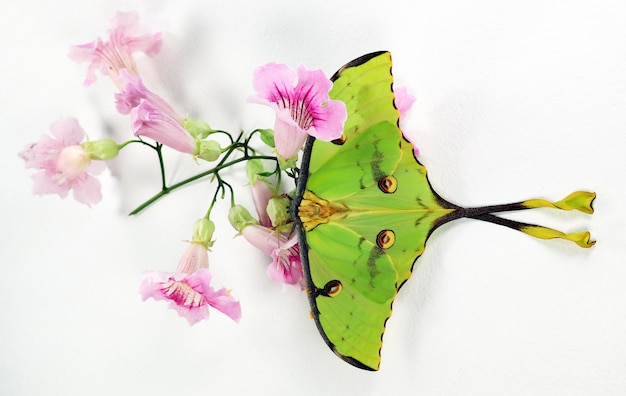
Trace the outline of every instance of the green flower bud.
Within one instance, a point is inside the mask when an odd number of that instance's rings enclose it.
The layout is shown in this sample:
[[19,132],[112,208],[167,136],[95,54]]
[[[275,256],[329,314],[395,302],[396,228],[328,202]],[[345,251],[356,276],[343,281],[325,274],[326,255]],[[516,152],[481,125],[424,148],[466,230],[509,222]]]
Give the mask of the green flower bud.
[[235,205],[230,209],[228,217],[231,224],[238,232],[241,232],[247,225],[259,224],[252,216],[246,208],[240,205]]
[[199,142],[199,147],[197,156],[209,162],[214,161],[222,154],[222,150],[219,143],[213,140],[203,140]]
[[87,155],[91,160],[108,160],[114,158],[118,155],[119,151],[119,146],[113,139],[109,138],[105,138],[100,140],[92,141],[88,141],[81,144]]
[[279,227],[285,224],[290,220],[289,213],[289,208],[290,202],[288,199],[280,197],[274,197],[269,200],[267,207],[267,212],[269,216],[274,227]]
[[183,123],[183,127],[196,139],[203,139],[207,137],[210,133],[214,131],[205,121],[199,120],[186,119]]
[[194,225],[193,233],[192,238],[192,243],[198,243],[204,245],[207,249],[213,246],[212,236],[215,230],[215,225],[210,219],[203,218],[196,221]]
[[264,169],[262,161],[259,159],[252,159],[247,161],[246,166],[246,171],[248,179],[251,185],[260,179],[259,173],[263,173]]

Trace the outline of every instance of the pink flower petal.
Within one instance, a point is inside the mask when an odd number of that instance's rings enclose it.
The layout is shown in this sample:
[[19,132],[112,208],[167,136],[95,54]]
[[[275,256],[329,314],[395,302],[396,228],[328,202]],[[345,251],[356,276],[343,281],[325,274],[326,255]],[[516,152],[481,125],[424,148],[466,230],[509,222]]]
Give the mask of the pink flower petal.
[[303,277],[301,259],[297,239],[295,236],[288,240],[286,238],[282,239],[280,244],[273,250],[272,254],[273,262],[267,268],[266,274],[273,280],[280,283],[294,285],[299,284]]
[[58,140],[59,144],[65,147],[80,144],[84,138],[85,134],[83,128],[79,124],[77,118],[70,117],[54,122],[50,128],[53,136]]
[[416,97],[408,93],[407,87],[403,86],[402,87],[394,88],[395,98],[394,100],[396,108],[400,111],[400,123],[403,119],[405,117],[407,112],[409,111],[416,99]]
[[[406,118],[406,114],[410,109],[416,99],[416,97],[408,93],[408,89],[403,86],[402,87],[394,88],[395,98],[394,100],[396,108],[397,108],[400,114],[399,119],[401,129],[404,119]],[[413,144],[414,150],[414,156],[417,157],[419,156],[419,150],[416,144],[415,144],[407,137],[408,140]]]
[[86,174],[82,176],[85,178],[78,183],[73,186],[73,196],[77,201],[85,204],[89,206],[93,205],[101,201],[102,197],[101,188],[101,184],[99,180],[89,175]]
[[116,107],[121,114],[129,114],[133,108],[137,107],[142,100],[149,102],[154,108],[181,124],[183,123],[184,119],[166,100],[146,88],[140,78],[127,72],[126,70],[120,70],[120,81],[122,85],[121,91],[115,95],[116,101]]
[[238,322],[241,316],[241,310],[240,303],[233,298],[227,289],[223,288],[215,291],[210,285],[210,281],[211,277],[209,271],[205,269],[201,269],[192,274],[188,278],[188,284],[196,291],[201,294],[206,298],[208,305],[212,306],[231,318],[234,321]]
[[178,273],[153,272],[145,274],[140,287],[140,292],[144,301],[149,298],[170,302],[169,307],[177,311],[179,315],[187,319],[190,325],[209,317],[209,306],[216,308],[235,321],[239,320],[241,316],[240,304],[223,288],[216,291],[210,287],[211,275],[207,269],[201,269],[191,274]]
[[136,52],[142,52],[150,56],[157,54],[160,50],[162,45],[161,32],[150,34],[144,33],[144,29],[139,24],[139,13],[130,11],[132,12],[117,12],[113,19],[112,25],[117,29],[111,35],[115,33],[122,36],[122,40],[118,41],[126,40],[129,48]]
[[301,259],[296,235],[290,238],[270,229],[257,225],[250,225],[245,227],[242,231],[243,236],[248,242],[267,255],[272,257],[273,261],[267,268],[266,272],[269,278],[279,283],[295,285],[299,283],[303,277]]
[[162,272],[153,272],[145,275],[140,287],[140,292],[144,301],[151,298],[170,302],[169,308],[176,310],[179,316],[186,318],[190,325],[194,324],[209,317],[209,310],[206,304],[202,304],[203,300],[202,296],[191,288],[185,281],[185,274],[170,274]]
[[266,227],[272,226],[271,220],[268,214],[267,209],[268,204],[273,195],[271,190],[268,184],[262,180],[258,180],[252,184],[252,194],[253,202],[259,218],[259,222],[261,226]]
[[278,64],[273,62],[257,68],[253,71],[253,86],[257,92],[258,99],[252,96],[251,100],[257,100],[257,103],[266,104],[267,102],[274,103],[281,103],[282,107],[286,107],[287,103],[283,102],[284,98],[289,97],[296,79],[296,73],[284,64]]
[[59,197],[64,198],[68,195],[69,189],[67,186],[57,184],[46,172],[40,172],[32,175],[31,177],[34,183],[32,192],[37,195],[52,194],[57,194]]
[[208,269],[209,265],[208,252],[206,247],[201,244],[197,243],[191,243],[179,261],[177,269],[177,272],[184,273],[192,273],[200,269]]
[[118,77],[120,70],[125,69],[133,74],[137,74],[137,69],[133,53],[142,52],[148,55],[155,55],[160,49],[162,44],[161,33],[147,34],[138,26],[139,15],[135,12],[125,13],[118,12],[114,18],[109,34],[108,40],[104,41],[99,38],[89,43],[72,46],[69,53],[69,57],[76,62],[89,62],[86,79],[83,84],[90,85],[96,80],[95,71],[99,69],[102,73],[111,77],[115,84],[119,85]]
[[296,154],[301,149],[305,142],[308,135],[307,135],[306,131],[302,130],[290,117],[288,109],[282,109],[277,111],[274,129],[275,133],[274,134],[275,147],[279,155],[284,158],[290,158]]
[[270,63],[256,69],[253,76],[253,85],[258,95],[249,99],[249,101],[267,105],[275,110],[277,114],[274,131],[276,149],[281,157],[289,158],[296,154],[303,144],[307,134],[323,140],[329,141],[340,137],[343,130],[343,125],[347,117],[346,107],[342,101],[330,100],[328,93],[333,85],[320,70],[308,70],[302,66],[298,68],[296,84],[296,74],[284,64]]
[[260,250],[268,256],[272,256],[271,255],[274,249],[278,245],[278,240],[276,236],[273,231],[268,228],[259,225],[253,224],[254,225],[249,225],[243,228],[242,233],[244,237],[249,243],[255,247]]

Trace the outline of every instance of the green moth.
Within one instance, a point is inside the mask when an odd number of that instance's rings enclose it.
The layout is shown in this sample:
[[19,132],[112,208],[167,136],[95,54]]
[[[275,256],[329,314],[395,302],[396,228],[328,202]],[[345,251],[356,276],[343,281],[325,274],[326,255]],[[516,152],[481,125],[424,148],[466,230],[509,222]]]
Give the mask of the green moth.
[[591,215],[595,193],[577,191],[557,203],[538,198],[516,203],[473,208],[464,208],[448,202],[432,189],[424,166],[415,158],[413,146],[404,136],[399,126],[399,113],[395,106],[390,52],[377,52],[362,56],[343,66],[331,79],[334,83],[329,97],[345,102],[348,114],[342,138],[332,142],[325,142],[309,137],[305,146],[293,209],[293,214],[299,234],[304,273],[312,315],[323,338],[335,354],[352,365],[366,370],[378,370],[385,324],[392,312],[392,304],[400,288],[409,279],[414,263],[424,251],[426,241],[433,231],[443,224],[459,218],[471,218],[505,226],[542,239],[559,238],[569,240],[585,248],[593,246],[589,232],[565,233],[541,226],[523,223],[499,217],[494,213],[543,207],[565,210],[578,210]]

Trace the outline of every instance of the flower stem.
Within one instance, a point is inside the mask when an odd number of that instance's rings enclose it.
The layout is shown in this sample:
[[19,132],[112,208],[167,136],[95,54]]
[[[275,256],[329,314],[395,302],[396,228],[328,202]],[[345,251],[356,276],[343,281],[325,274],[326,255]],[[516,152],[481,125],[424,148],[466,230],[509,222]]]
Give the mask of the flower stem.
[[156,147],[155,151],[156,150],[158,157],[160,169],[161,177],[162,190],[163,190],[167,189],[165,172],[165,168],[163,159],[162,150],[162,144],[158,143],[157,143]]
[[[175,190],[192,182],[207,176],[216,174],[221,170],[229,167],[241,162],[253,159],[272,160],[277,161],[276,157],[264,155],[256,155],[252,156],[246,156],[227,162],[221,162],[213,168],[190,177],[168,187],[165,187],[159,192],[129,213],[131,216],[139,213],[156,201],[174,190]],[[227,154],[224,159],[226,159],[231,152],[237,147],[233,145]],[[216,199],[217,195],[213,198]]]
[[132,143],[140,143],[144,145],[148,146],[156,150],[156,146],[153,145],[140,139],[132,139],[134,140],[129,140],[125,142],[120,144],[118,148],[121,150],[126,146]]

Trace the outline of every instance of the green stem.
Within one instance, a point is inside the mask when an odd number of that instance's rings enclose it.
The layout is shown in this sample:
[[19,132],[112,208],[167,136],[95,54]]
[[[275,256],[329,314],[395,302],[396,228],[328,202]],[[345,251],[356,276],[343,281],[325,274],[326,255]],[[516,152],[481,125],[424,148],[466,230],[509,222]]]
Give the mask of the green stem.
[[235,143],[235,142],[232,137],[232,135],[228,132],[221,130],[214,130],[210,132],[209,135],[210,136],[214,134],[224,134],[227,136],[231,143],[231,145]]
[[[221,170],[229,167],[241,162],[253,159],[273,160],[276,161],[276,158],[272,156],[258,155],[260,156],[246,156],[227,162],[221,161],[218,165],[213,168],[183,180],[170,186],[165,188],[129,213],[129,215],[136,215],[156,201],[172,191],[192,182],[210,175],[215,174]],[[224,158],[225,160],[235,148],[235,144]]]
[[222,197],[224,194],[222,180],[218,173],[216,173],[216,176],[218,180],[218,186],[215,190],[209,209],[207,210],[206,219],[210,218],[210,214],[217,200],[218,194],[221,188],[222,192]]
[[118,148],[120,150],[132,143],[140,143],[148,146],[156,150],[156,146],[153,145],[140,139],[135,139],[133,140],[129,140],[125,142],[120,144]]
[[162,190],[163,190],[167,189],[165,172],[165,168],[163,159],[162,150],[162,144],[158,143],[157,142],[156,149],[156,150],[158,157],[160,169],[161,178]]

